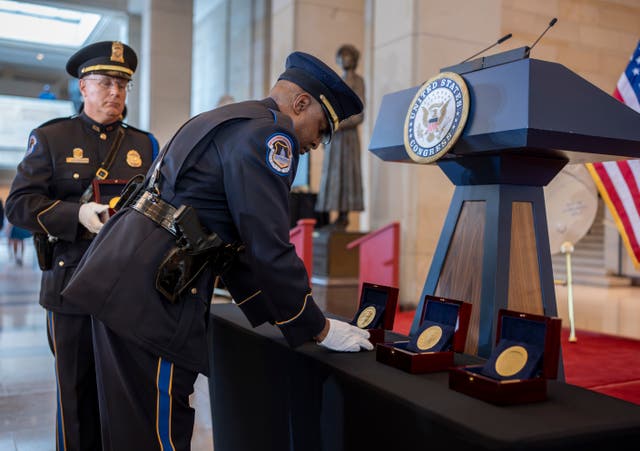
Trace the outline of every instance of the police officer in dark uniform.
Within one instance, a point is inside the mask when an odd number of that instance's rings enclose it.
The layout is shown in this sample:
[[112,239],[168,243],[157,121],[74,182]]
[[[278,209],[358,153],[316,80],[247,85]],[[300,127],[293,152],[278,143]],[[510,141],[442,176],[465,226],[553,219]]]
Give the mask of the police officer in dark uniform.
[[83,110],[79,115],[51,120],[30,132],[27,154],[20,164],[6,204],[7,216],[12,223],[36,233],[39,262],[43,269],[40,302],[47,310],[47,328],[50,345],[55,358],[58,397],[57,410],[56,445],[58,450],[100,450],[101,446],[97,391],[90,319],[82,310],[64,302],[61,293],[83,255],[108,216],[108,205],[98,202],[91,188],[93,180],[116,179],[129,179],[138,174],[145,174],[156,156],[158,147],[156,139],[148,133],[122,123],[127,91],[137,64],[137,56],[129,46],[119,42],[98,42],[82,48],[69,59],[66,69],[71,76],[79,78],[79,85],[83,98]]
[[[184,124],[161,153],[142,190],[107,223],[86,254],[63,294],[65,301],[81,307],[95,318],[93,324],[101,402],[100,406],[105,450],[189,449],[193,426],[193,413],[188,399],[198,372],[209,373],[205,330],[215,275],[222,272],[225,284],[253,326],[266,322],[276,325],[292,347],[313,339],[330,349],[341,351],[372,350],[368,332],[340,321],[326,319],[312,298],[305,268],[289,241],[288,196],[300,155],[329,140],[341,121],[362,111],[362,102],[334,71],[312,55],[296,52],[288,57],[285,71],[264,100],[236,103],[203,113]],[[209,264],[202,270],[202,255]]]

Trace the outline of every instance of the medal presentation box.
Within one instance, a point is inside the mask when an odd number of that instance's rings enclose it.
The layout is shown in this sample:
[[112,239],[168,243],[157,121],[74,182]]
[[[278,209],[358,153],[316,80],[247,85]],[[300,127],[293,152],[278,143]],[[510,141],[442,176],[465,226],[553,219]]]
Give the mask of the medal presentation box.
[[350,324],[369,331],[371,336],[369,340],[373,344],[384,342],[385,330],[392,330],[394,322],[398,296],[398,288],[364,282],[362,287],[358,310]]
[[420,326],[417,332],[411,336],[409,341],[405,341],[390,343],[379,343],[376,347],[376,359],[380,362],[414,374],[442,371],[454,366],[454,352],[462,353],[465,346],[470,319],[472,304],[462,301],[427,295],[423,303],[423,307],[420,313]]
[[451,368],[449,374],[449,388],[496,405],[505,405],[544,401],[547,397],[547,379],[557,378],[560,347],[561,319],[500,309],[498,317],[496,344],[486,364]]
[[94,201],[101,204],[105,204],[109,206],[109,215],[111,216],[115,214],[114,208],[120,197],[122,191],[128,182],[128,180],[120,179],[108,179],[102,180],[94,179],[93,182]]

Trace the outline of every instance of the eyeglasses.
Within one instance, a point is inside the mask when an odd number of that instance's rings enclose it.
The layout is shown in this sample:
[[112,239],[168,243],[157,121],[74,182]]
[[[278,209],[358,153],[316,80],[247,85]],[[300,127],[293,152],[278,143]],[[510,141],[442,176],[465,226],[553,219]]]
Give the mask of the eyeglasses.
[[103,76],[105,77],[86,77],[82,80],[89,80],[96,81],[100,88],[104,90],[109,90],[115,86],[118,91],[122,91],[126,90],[128,92],[132,89],[133,85],[131,81],[118,78]]
[[320,132],[320,142],[325,145],[327,145],[331,142],[332,136],[332,134],[330,128],[329,129],[325,129]]

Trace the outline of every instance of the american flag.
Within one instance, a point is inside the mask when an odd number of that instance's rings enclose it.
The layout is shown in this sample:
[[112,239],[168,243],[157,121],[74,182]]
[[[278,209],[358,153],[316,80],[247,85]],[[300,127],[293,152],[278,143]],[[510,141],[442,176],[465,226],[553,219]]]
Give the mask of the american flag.
[[[640,268],[640,160],[626,160],[622,161],[587,164],[589,170],[603,199],[607,205],[613,217],[630,256],[636,268]],[[640,42],[639,42],[625,70],[619,79],[613,96],[640,114]]]

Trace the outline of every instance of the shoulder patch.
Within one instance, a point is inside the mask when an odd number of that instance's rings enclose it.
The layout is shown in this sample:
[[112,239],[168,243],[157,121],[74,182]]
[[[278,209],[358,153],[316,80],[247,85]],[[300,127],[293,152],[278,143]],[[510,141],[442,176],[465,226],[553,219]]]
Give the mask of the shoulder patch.
[[29,137],[28,144],[28,146],[26,154],[28,155],[32,153],[36,146],[38,142],[35,133],[31,133]]
[[275,133],[268,138],[266,142],[267,151],[266,156],[266,160],[269,167],[272,171],[278,175],[283,176],[287,175],[291,169],[293,154],[292,156],[293,141],[289,136],[283,133]]

